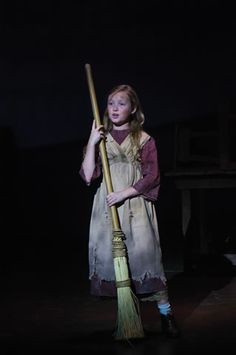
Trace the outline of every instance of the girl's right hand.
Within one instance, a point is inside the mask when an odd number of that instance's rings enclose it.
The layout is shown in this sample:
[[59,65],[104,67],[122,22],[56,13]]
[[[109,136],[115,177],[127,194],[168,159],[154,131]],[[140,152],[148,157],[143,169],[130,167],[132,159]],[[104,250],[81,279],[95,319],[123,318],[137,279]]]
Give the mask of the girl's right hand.
[[101,125],[98,125],[100,126],[96,127],[95,120],[93,120],[92,128],[91,131],[88,144],[94,145],[98,144],[101,140],[105,138],[103,127],[105,126]]

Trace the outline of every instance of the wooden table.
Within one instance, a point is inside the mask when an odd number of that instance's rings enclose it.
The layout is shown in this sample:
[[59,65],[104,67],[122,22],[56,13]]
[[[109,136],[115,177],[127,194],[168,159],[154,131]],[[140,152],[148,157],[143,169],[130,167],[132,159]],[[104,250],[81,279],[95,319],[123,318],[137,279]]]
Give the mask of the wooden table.
[[205,215],[204,206],[204,191],[208,189],[236,189],[236,170],[203,170],[186,170],[172,171],[165,173],[165,176],[173,178],[177,189],[181,190],[181,211],[182,219],[181,223],[182,227],[182,233],[185,238],[192,215],[192,191],[197,189],[199,193],[199,204],[198,208],[199,216],[199,226],[200,248],[200,253],[207,253],[207,242],[205,236],[204,219]]

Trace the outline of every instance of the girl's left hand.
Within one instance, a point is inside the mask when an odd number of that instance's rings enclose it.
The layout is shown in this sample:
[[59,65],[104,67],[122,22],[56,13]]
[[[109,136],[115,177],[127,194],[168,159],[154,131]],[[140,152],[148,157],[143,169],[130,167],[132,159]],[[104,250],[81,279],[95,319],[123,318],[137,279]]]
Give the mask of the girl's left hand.
[[124,191],[121,191],[117,192],[113,192],[107,195],[106,199],[107,203],[108,206],[110,207],[125,200],[126,197]]

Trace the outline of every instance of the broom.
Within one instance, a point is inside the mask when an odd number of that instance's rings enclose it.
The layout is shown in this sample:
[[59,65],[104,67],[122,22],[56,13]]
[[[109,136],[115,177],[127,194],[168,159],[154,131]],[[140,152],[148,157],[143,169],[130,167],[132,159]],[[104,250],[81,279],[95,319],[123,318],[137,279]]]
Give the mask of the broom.
[[[143,338],[144,334],[140,314],[138,300],[131,288],[131,280],[129,274],[127,255],[127,249],[124,241],[125,237],[120,225],[117,207],[114,205],[110,207],[112,220],[112,251],[116,283],[118,307],[117,324],[114,336],[116,340],[120,340],[132,338]],[[97,126],[101,125],[101,124],[94,86],[90,64],[86,64],[85,67],[93,113],[96,125]],[[101,156],[104,177],[107,190],[108,193],[113,192],[113,188],[106,150],[105,141],[101,140],[99,144],[99,148]]]

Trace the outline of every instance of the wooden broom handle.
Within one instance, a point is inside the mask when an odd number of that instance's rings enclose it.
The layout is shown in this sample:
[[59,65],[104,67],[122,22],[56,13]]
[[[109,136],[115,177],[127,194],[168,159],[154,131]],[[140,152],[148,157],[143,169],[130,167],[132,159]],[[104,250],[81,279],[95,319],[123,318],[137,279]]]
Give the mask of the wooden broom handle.
[[[100,126],[101,125],[101,121],[98,108],[95,91],[92,75],[92,72],[90,64],[86,64],[85,67],[87,78],[88,85],[90,96],[92,107],[93,114],[96,125],[96,126]],[[106,186],[108,193],[114,192],[113,191],[113,189],[111,177],[109,165],[106,150],[105,141],[103,138],[99,144],[99,147],[101,155],[103,169]],[[120,229],[120,224],[117,210],[116,206],[112,206],[111,209],[113,227],[116,231]]]

